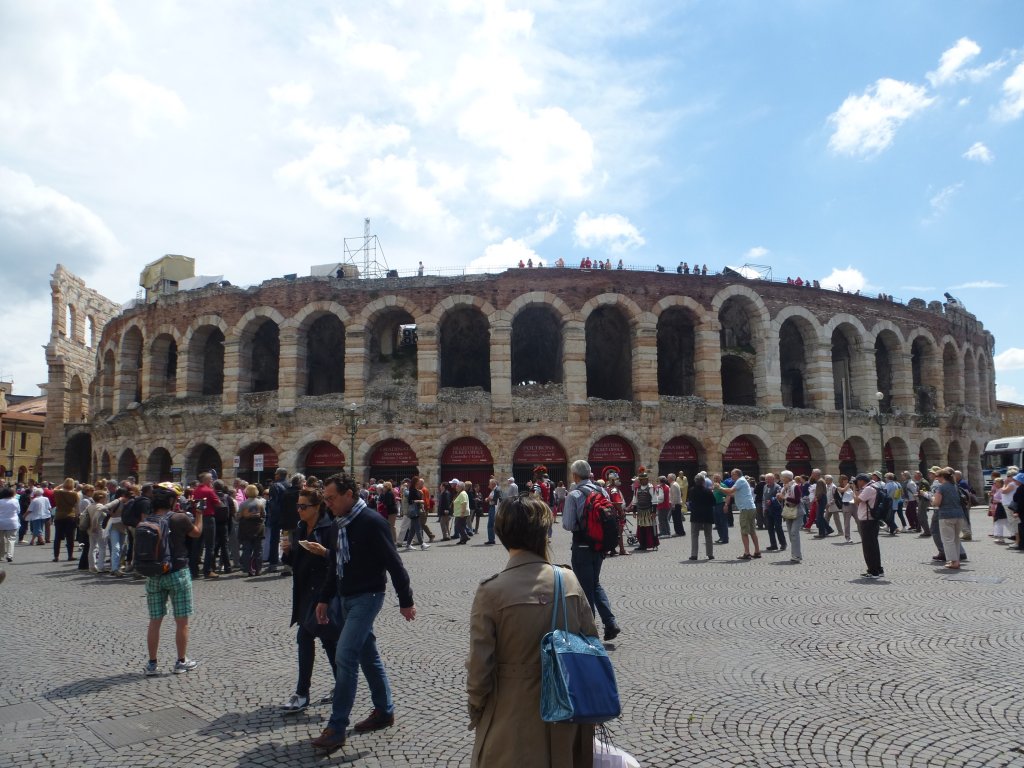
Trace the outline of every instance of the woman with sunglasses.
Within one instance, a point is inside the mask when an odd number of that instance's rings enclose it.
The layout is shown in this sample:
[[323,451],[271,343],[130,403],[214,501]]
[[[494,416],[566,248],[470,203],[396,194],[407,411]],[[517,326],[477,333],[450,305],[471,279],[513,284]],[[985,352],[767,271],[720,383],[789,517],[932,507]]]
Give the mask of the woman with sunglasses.
[[315,656],[315,640],[319,639],[334,673],[335,669],[335,652],[340,632],[337,623],[317,624],[314,610],[319,599],[319,591],[330,569],[330,561],[327,557],[327,538],[332,535],[333,522],[324,505],[320,490],[306,487],[300,491],[297,508],[300,521],[296,531],[296,544],[293,548],[287,539],[283,544],[283,562],[292,568],[292,604],[291,625],[298,625],[296,639],[298,650],[298,679],[295,690],[281,709],[288,714],[296,713],[308,708],[311,680]]

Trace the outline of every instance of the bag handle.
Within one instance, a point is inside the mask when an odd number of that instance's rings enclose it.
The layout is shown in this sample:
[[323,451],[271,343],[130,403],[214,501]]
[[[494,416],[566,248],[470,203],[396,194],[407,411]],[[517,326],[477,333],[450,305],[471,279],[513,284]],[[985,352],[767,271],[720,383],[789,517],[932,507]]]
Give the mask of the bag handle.
[[562,582],[561,569],[553,565],[554,577],[554,590],[552,620],[551,631],[555,631],[558,627],[557,622],[559,610],[559,605],[561,605],[563,617],[563,629],[567,629],[567,609],[563,586]]

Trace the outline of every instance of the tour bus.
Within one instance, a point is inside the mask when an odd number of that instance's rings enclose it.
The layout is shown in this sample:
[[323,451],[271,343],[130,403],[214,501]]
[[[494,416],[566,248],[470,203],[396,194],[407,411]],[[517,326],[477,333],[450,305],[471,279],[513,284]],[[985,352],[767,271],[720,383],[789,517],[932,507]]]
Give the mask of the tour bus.
[[985,492],[989,492],[991,488],[991,476],[993,471],[997,471],[1005,477],[1008,466],[1014,466],[1024,469],[1024,436],[1016,436],[1014,437],[1002,437],[988,442],[982,455],[982,462]]

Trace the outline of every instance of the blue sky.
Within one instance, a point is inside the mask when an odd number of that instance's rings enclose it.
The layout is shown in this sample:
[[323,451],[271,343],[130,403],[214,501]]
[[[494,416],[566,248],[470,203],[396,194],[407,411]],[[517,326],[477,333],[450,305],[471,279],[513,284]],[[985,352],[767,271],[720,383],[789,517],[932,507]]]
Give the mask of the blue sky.
[[293,3],[245,0],[128,3],[107,0],[0,2],[0,244],[8,297],[0,375],[14,376],[19,394],[45,380],[44,345],[49,330],[49,274],[58,260],[118,301],[134,297],[141,266],[167,252],[194,256],[199,271],[247,284],[341,259],[343,237],[358,236],[368,215],[390,265],[399,269],[500,268],[529,256],[549,262],[601,256],[639,266],[699,261],[713,269],[748,262],[770,265],[776,277],[794,275],[931,301],[953,292],[996,335],[999,397],[1024,401],[1024,343],[1017,339],[1014,267],[1024,228],[1024,2],[1001,2],[740,2],[603,3],[596,0]]

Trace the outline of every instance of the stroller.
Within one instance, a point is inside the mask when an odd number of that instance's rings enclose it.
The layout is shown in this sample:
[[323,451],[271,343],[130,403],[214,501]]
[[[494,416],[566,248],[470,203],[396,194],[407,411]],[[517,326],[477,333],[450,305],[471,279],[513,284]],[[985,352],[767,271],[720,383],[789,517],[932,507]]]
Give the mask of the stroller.
[[633,547],[638,545],[639,540],[627,515],[623,520],[624,524],[623,529],[623,534],[626,545]]

